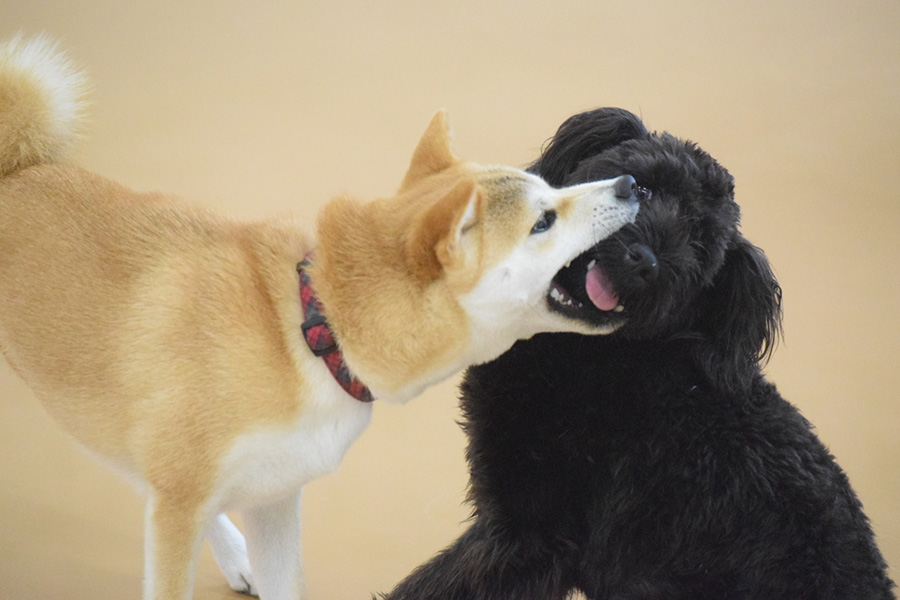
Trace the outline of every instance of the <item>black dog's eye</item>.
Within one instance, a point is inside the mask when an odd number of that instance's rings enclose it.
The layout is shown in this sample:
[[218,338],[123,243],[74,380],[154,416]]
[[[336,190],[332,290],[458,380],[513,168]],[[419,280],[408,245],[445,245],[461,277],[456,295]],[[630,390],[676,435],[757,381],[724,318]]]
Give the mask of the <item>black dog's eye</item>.
[[641,186],[637,186],[635,193],[638,201],[643,202],[648,200],[653,197],[652,191],[648,188]]
[[552,210],[549,210],[542,213],[540,217],[532,228],[530,233],[533,234],[544,232],[550,229],[555,222],[557,215],[556,211]]

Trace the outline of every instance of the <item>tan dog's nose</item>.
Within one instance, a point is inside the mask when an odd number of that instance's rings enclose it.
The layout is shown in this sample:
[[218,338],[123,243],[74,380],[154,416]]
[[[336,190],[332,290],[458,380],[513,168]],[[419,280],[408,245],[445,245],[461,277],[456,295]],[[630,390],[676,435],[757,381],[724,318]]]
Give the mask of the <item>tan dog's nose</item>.
[[635,178],[630,175],[622,175],[616,179],[613,185],[615,196],[620,199],[637,201],[637,184]]

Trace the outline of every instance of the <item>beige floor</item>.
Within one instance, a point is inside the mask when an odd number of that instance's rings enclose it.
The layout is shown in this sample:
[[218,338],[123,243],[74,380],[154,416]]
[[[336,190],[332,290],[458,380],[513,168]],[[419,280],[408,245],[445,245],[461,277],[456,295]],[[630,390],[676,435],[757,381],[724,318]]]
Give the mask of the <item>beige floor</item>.
[[[435,108],[450,109],[459,154],[481,161],[525,165],[562,120],[574,112],[600,105],[617,105],[641,113],[648,125],[697,140],[736,175],[746,235],[767,251],[785,291],[785,339],[767,370],[788,398],[804,410],[845,468],[866,506],[896,579],[900,574],[900,444],[896,428],[900,418],[900,275],[900,5],[895,0],[762,2],[484,2],[464,0],[429,8],[422,2],[239,2],[6,0],[0,20],[0,38],[19,30],[48,32],[62,40],[94,80],[92,131],[79,158],[85,166],[137,188],[173,191],[248,218],[288,211],[309,219],[331,194],[346,191],[368,197],[389,192],[398,184],[415,141]],[[310,598],[366,598],[370,591],[385,590],[459,533],[466,516],[464,438],[456,425],[455,380],[402,408],[377,405],[373,425],[351,450],[341,470],[308,486],[302,515]],[[142,505],[131,490],[76,448],[51,422],[25,387],[2,365],[0,377],[0,596],[7,599],[136,598],[141,591]],[[231,598],[207,553],[201,563],[195,598]]]

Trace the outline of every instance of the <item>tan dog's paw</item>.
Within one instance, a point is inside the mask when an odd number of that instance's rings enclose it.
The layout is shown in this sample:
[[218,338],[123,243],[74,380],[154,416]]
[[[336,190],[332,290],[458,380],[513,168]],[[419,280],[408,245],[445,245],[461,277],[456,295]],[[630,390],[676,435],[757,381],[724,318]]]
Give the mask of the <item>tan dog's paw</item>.
[[237,577],[231,576],[223,571],[227,579],[232,590],[242,594],[255,597],[259,596],[252,579],[249,569],[246,573],[237,573]]
[[248,557],[244,536],[225,514],[219,514],[211,524],[207,533],[207,537],[211,545],[212,551],[217,564],[226,578],[231,589],[240,593],[251,596],[258,596],[259,594],[255,585]]

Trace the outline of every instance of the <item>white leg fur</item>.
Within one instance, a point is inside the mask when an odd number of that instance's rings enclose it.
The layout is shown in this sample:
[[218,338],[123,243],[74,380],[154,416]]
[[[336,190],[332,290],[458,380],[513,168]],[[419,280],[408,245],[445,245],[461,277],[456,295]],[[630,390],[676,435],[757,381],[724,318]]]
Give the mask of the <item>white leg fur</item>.
[[152,600],[155,586],[154,583],[154,574],[155,562],[154,557],[155,539],[153,523],[153,498],[148,498],[145,505],[144,526],[144,568],[143,591],[143,600]]
[[296,600],[306,597],[302,575],[300,535],[300,490],[284,498],[265,505],[242,511],[242,515],[247,538],[247,547],[257,589],[262,600]]
[[244,536],[225,514],[218,514],[210,524],[207,535],[216,562],[232,589],[238,592],[250,595],[257,596],[258,592],[253,579]]

